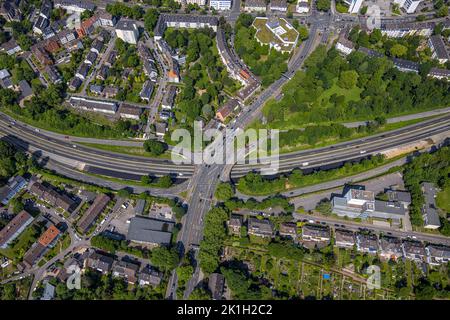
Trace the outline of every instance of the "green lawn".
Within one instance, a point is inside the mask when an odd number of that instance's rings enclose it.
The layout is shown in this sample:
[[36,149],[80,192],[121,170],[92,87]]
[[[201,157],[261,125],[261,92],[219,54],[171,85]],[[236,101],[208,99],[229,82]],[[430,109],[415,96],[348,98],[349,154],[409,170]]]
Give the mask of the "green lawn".
[[[319,100],[322,104],[323,100],[328,101],[330,97],[334,94],[338,96],[342,95],[345,96],[345,102],[347,103],[350,101],[359,101],[360,99],[360,94],[362,91],[362,89],[356,86],[350,89],[346,89],[342,88],[337,85],[337,78],[333,79],[333,83],[332,87],[324,91],[320,97],[319,96]],[[328,104],[331,105],[331,103]]]
[[23,233],[17,238],[13,242],[8,248],[4,249],[0,249],[0,254],[5,256],[12,260],[16,261],[21,259],[25,253],[38,238],[38,230],[35,226],[31,225],[31,226],[27,227]]
[[163,154],[159,156],[152,156],[147,153],[144,149],[143,147],[135,147],[119,146],[100,144],[88,143],[80,142],[79,144],[89,147],[119,153],[132,155],[143,156],[152,158],[156,158],[169,159],[171,155],[170,151],[167,151]]
[[448,213],[450,213],[450,185],[443,190],[437,194],[436,203],[437,201],[437,206]]

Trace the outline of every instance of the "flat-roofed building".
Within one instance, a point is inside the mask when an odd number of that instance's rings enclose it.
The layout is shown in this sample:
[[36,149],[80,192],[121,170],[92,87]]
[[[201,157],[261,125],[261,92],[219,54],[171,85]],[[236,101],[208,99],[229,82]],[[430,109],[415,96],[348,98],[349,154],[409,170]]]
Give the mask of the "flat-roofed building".
[[219,20],[217,17],[213,16],[201,15],[179,14],[168,14],[164,13],[159,16],[157,24],[155,28],[154,34],[155,40],[161,39],[167,27],[180,28],[211,28],[216,32]]
[[428,229],[438,229],[441,225],[435,199],[437,195],[437,191],[433,183],[425,182],[421,184],[421,189],[423,193],[424,199],[425,200],[422,209],[424,223],[424,227]]
[[267,6],[265,0],[246,0],[244,6],[244,10],[248,12],[265,12]]
[[450,247],[445,246],[441,245],[431,244],[426,247],[427,257],[427,262],[432,265],[436,265],[445,264],[449,262],[450,262]]
[[279,229],[279,235],[282,237],[293,239],[296,239],[297,237],[297,227],[296,223],[292,222],[284,222],[286,223],[281,223]]
[[116,24],[115,29],[117,37],[121,39],[125,42],[132,44],[137,44],[137,43],[139,36],[139,30],[137,24],[131,20],[128,20],[122,19]]
[[174,227],[174,222],[170,221],[137,216],[130,219],[130,224],[127,236],[127,240],[137,243],[146,244],[151,246],[164,245],[169,245],[171,241],[172,235],[172,231]]
[[89,99],[81,97],[76,97],[72,96],[69,100],[69,104],[75,108],[79,108],[88,111],[100,112],[108,114],[115,114],[118,108],[116,102],[104,101]]
[[119,108],[118,112],[121,118],[131,119],[135,120],[139,120],[143,112],[143,108],[141,108],[131,105],[124,103],[122,103]]

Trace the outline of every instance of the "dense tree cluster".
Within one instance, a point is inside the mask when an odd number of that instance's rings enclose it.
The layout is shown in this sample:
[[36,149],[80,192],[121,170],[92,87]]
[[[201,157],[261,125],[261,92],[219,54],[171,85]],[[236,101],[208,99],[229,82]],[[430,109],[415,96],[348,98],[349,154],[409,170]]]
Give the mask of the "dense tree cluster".
[[112,254],[116,254],[116,251],[120,251],[128,253],[139,257],[148,258],[149,253],[146,249],[141,250],[135,247],[130,247],[127,240],[122,240],[122,241],[109,238],[100,234],[101,235],[94,236],[91,240],[91,245],[95,247],[103,250]]
[[125,279],[118,278],[114,278],[111,274],[103,275],[93,271],[86,271],[81,278],[81,289],[77,290],[68,290],[66,283],[60,282],[56,283],[56,289],[55,291],[57,300],[160,300],[164,298],[164,287],[160,286],[153,288],[151,287],[129,286]]
[[1,156],[0,161],[0,186],[6,181],[13,175],[18,172],[23,174],[26,170],[32,163],[28,158],[22,151],[18,151],[15,147],[6,141],[0,140],[0,152]]
[[132,6],[132,7],[119,2],[117,2],[112,4],[110,3],[106,5],[106,11],[112,15],[118,17],[124,17],[131,18],[137,20],[141,20],[144,15],[144,10],[141,6],[137,5]]
[[251,198],[244,202],[243,200],[237,199],[231,199],[227,200],[224,204],[229,210],[233,211],[237,209],[262,210],[269,208],[279,207],[288,212],[292,212],[294,209],[293,205],[289,203],[289,199],[279,196],[275,196],[273,197],[269,197],[260,202],[252,198]]
[[201,270],[208,274],[216,271],[219,265],[219,252],[222,247],[227,234],[226,231],[225,224],[229,216],[226,209],[219,207],[215,207],[206,214],[204,225],[204,234],[203,239],[200,244],[199,258]]
[[226,69],[223,65],[215,48],[214,39],[214,32],[210,29],[189,30],[185,29],[172,29],[168,28],[165,33],[164,38],[172,48],[178,48],[181,54],[186,56],[186,67],[182,76],[182,80],[185,85],[180,95],[175,112],[176,119],[181,122],[185,122],[188,127],[192,126],[193,121],[201,117],[207,121],[214,117],[216,109],[221,105],[224,100],[224,95],[220,94],[223,90],[227,90],[231,92],[237,89],[235,82],[229,77]]
[[[295,128],[299,126],[314,123],[362,120],[369,120],[379,116],[391,117],[400,114],[418,112],[447,106],[450,102],[450,82],[430,78],[422,79],[419,75],[412,73],[407,73],[397,70],[387,58],[372,58],[360,52],[353,52],[346,58],[341,57],[334,48],[327,52],[325,47],[321,46],[309,56],[305,63],[307,71],[299,71],[282,89],[284,96],[280,101],[270,100],[266,105],[263,111],[270,127],[279,128]],[[351,89],[343,89],[353,83],[357,73],[357,84]]]
[[283,73],[287,71],[287,65],[286,61],[289,55],[287,53],[283,54],[273,49],[271,51],[268,45],[262,45],[258,43],[254,36],[256,32],[256,29],[252,27],[253,20],[253,16],[249,14],[241,14],[235,24],[235,34],[234,45],[236,52],[244,61],[256,75],[261,77],[262,85],[267,86],[280,78]]
[[[405,182],[405,187],[411,192],[412,204],[410,210],[410,215],[411,223],[416,226],[420,226],[423,225],[422,213],[421,211],[424,200],[423,194],[420,186],[422,182],[430,182],[443,189],[450,186],[449,172],[450,164],[450,147],[444,147],[433,153],[425,153],[414,159],[410,163],[406,165],[403,171],[403,178]],[[450,235],[450,231],[447,220],[443,218],[443,228],[445,227],[444,231]]]
[[271,194],[284,191],[286,190],[288,185],[291,188],[297,188],[324,182],[362,172],[373,168],[383,163],[385,157],[379,154],[368,159],[363,159],[361,162],[357,163],[346,162],[342,167],[329,170],[320,170],[307,174],[303,174],[302,170],[298,169],[294,169],[291,173],[281,176],[275,179],[268,179],[257,173],[250,173],[239,179],[237,188],[241,193],[258,195]]

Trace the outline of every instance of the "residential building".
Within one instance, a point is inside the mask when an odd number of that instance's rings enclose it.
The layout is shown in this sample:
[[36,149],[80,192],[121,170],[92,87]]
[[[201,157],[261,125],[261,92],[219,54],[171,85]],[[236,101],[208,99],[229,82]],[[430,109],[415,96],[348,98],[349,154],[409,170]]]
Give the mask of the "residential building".
[[167,123],[163,122],[155,122],[154,124],[155,128],[155,132],[156,136],[163,137],[164,137],[167,131]]
[[25,230],[27,226],[31,224],[34,218],[27,212],[23,210],[14,217],[0,232],[0,249],[6,249],[9,244],[15,239]]
[[21,176],[14,176],[9,179],[7,184],[4,186],[0,188],[0,203],[4,205],[8,205],[9,201],[13,198],[22,190],[27,186],[27,181]]
[[177,87],[173,85],[169,85],[171,86],[168,86],[165,94],[162,100],[162,108],[165,109],[171,110],[173,108],[175,99],[177,92]]
[[69,104],[73,107],[82,109],[88,111],[100,112],[108,114],[115,114],[118,108],[116,102],[102,101],[96,100],[80,97],[76,97],[72,96],[69,100]]
[[144,213],[144,209],[146,204],[146,200],[144,199],[138,199],[135,206],[134,211],[136,215],[142,215]]
[[240,233],[242,225],[242,216],[238,215],[232,215],[227,223],[229,232],[232,234],[236,235],[240,235]]
[[214,16],[200,15],[178,14],[167,14],[163,13],[165,14],[160,14],[157,24],[155,28],[154,33],[155,40],[160,40],[162,37],[166,28],[168,27],[179,28],[211,28],[215,31],[217,31],[218,22],[218,18]]
[[393,202],[397,202],[403,205],[405,209],[407,209],[411,203],[411,195],[409,192],[405,191],[391,190],[385,191],[388,198],[388,201]]
[[403,251],[402,242],[399,238],[384,236],[380,238],[380,257],[387,259],[397,260],[403,256]]
[[261,44],[268,45],[278,51],[282,52],[286,52],[290,53],[296,46],[298,41],[299,35],[298,31],[286,20],[284,18],[274,17],[273,16],[269,18],[263,17],[256,17],[252,25],[257,31],[255,35],[255,39]]
[[286,223],[281,223],[279,229],[279,235],[282,237],[284,237],[292,239],[296,239],[297,237],[297,227],[296,223],[292,222],[284,222]]
[[406,13],[410,14],[415,12],[418,6],[422,0],[394,0],[394,3],[398,4],[399,6],[400,7],[405,10]]
[[216,119],[217,119],[222,122],[224,122],[226,118],[232,114],[239,106],[239,104],[238,100],[231,98],[216,112]]
[[437,191],[433,183],[426,182],[421,183],[421,189],[423,193],[424,199],[424,203],[422,209],[423,218],[424,222],[424,227],[428,229],[438,229],[441,225],[435,199],[437,195]]
[[49,0],[44,0],[41,6],[39,15],[42,17],[47,19],[50,20],[53,7],[53,5],[51,1]]
[[152,81],[156,82],[158,74],[158,72],[156,66],[154,62],[150,60],[146,60],[143,62],[144,72]]
[[337,50],[345,55],[349,55],[354,49],[354,47],[353,43],[349,40],[347,38],[345,35],[346,34],[341,34],[335,46]]
[[230,10],[232,5],[232,0],[210,0],[210,7],[215,9],[216,10],[221,10],[219,11],[226,10]]
[[298,0],[298,1],[296,5],[296,12],[299,13],[308,13],[310,9],[310,5],[308,1],[302,0]]
[[162,273],[155,270],[148,266],[139,273],[138,278],[138,282],[140,286],[148,286],[146,285],[156,286],[160,285],[161,281],[162,281],[163,275]]
[[103,254],[99,252],[98,252],[93,251],[85,261],[85,267],[88,268],[101,272],[102,274],[106,274],[110,272],[112,268],[114,260],[112,257]]
[[72,91],[75,91],[79,89],[82,83],[82,80],[80,78],[76,77],[75,77],[70,81],[69,85],[69,89]]
[[76,32],[72,30],[63,30],[57,34],[57,36],[62,45],[66,45],[77,39],[77,35],[78,36]]
[[154,88],[154,86],[150,80],[146,80],[148,81],[145,81],[142,88],[140,92],[140,97],[142,100],[146,100],[148,102],[150,101]]
[[21,80],[18,85],[19,85],[20,94],[19,98],[20,102],[20,104],[23,108],[23,105],[24,101],[28,100],[33,96],[33,92],[31,87],[26,80]]
[[112,50],[109,54],[105,62],[105,66],[106,65],[110,67],[114,64],[118,53],[116,52],[118,51]]
[[107,98],[111,98],[116,96],[118,92],[118,88],[116,87],[110,86],[106,86],[103,91],[103,95]]
[[225,283],[225,277],[221,274],[217,273],[213,273],[209,275],[208,282],[208,287],[209,289],[212,294],[212,299],[215,300],[222,300],[223,298],[224,289]]
[[138,107],[134,106],[124,103],[122,103],[119,108],[118,111],[120,117],[128,119],[139,120],[143,112],[143,109]]
[[56,287],[47,281],[45,284],[45,286],[43,294],[40,300],[48,301],[49,300],[53,300],[55,297]]
[[96,53],[98,56],[102,50],[104,45],[103,42],[97,39],[95,39],[92,43],[90,50],[92,52]]
[[44,246],[45,247],[53,247],[57,239],[61,232],[60,231],[55,225],[51,224],[47,229],[39,238],[37,242]]
[[447,264],[450,260],[450,247],[439,245],[431,244],[426,247],[427,257],[427,262],[432,265],[434,265]]
[[403,242],[403,253],[406,258],[420,262],[424,262],[427,257],[427,255],[423,243],[416,241],[409,241],[409,240]]
[[25,254],[23,259],[23,263],[26,268],[30,268],[38,262],[48,248],[52,248],[55,244],[57,240],[61,233],[59,229],[55,225],[51,224],[47,229],[39,238],[33,245]]
[[117,18],[109,13],[105,11],[100,11],[97,15],[99,21],[101,26],[107,26],[114,27],[117,22]]
[[20,1],[14,0],[5,0],[0,3],[0,15],[4,17],[7,21],[21,21],[22,17],[22,15],[21,11],[19,7]]
[[58,84],[62,82],[62,78],[60,74],[57,69],[53,66],[46,66],[44,70],[47,75],[50,82],[54,84]]
[[116,263],[115,263],[112,269],[112,275],[115,277],[119,277],[125,279],[128,283],[133,284],[135,284],[137,280],[137,273],[139,269],[139,265],[130,262],[124,261],[120,261]]
[[89,207],[78,222],[77,225],[78,229],[83,233],[87,233],[95,221],[105,209],[108,203],[110,202],[111,198],[104,194],[98,194],[94,201]]
[[270,10],[275,11],[287,12],[287,1],[285,0],[271,0],[269,5],[270,9]]
[[40,183],[41,182],[33,181],[31,184],[29,191],[40,199],[48,203],[50,206],[63,209],[67,212],[71,212],[76,206],[76,202],[64,194],[60,194],[51,187]]
[[[87,55],[84,61],[84,63],[90,66],[92,66],[95,62],[97,58],[97,53],[90,51]],[[86,73],[85,77],[87,75]]]
[[340,248],[346,248],[350,249],[354,247],[356,244],[356,237],[354,232],[347,230],[339,229],[335,229],[335,245]]
[[429,73],[428,76],[439,79],[443,79],[450,80],[450,70],[446,69],[436,68],[431,68]]
[[427,37],[431,36],[436,25],[437,24],[433,22],[429,22],[425,21],[426,22],[410,22],[404,23],[406,22],[390,23],[381,23],[380,29],[383,35],[385,35],[389,37],[400,38],[407,36],[411,36],[415,35]]
[[48,19],[41,16],[39,16],[36,20],[33,26],[33,32],[39,35],[42,35],[44,31],[49,25],[50,23]]
[[89,86],[89,90],[90,92],[95,94],[97,95],[101,95],[103,91],[103,86],[99,85],[95,85],[93,84]]
[[136,23],[130,20],[127,20],[121,19],[117,24],[115,28],[116,33],[117,37],[121,39],[125,42],[132,44],[137,44],[137,43],[139,36],[139,31],[138,27]]
[[81,24],[80,28],[76,29],[76,33],[77,32],[79,38],[82,38],[93,33],[95,29],[95,25],[97,20],[97,18],[95,15],[81,22]]
[[105,65],[102,65],[98,71],[96,75],[96,78],[104,81],[105,80],[106,80],[109,74],[109,67]]
[[357,250],[363,252],[363,253],[376,254],[378,251],[379,245],[377,236],[374,234],[367,234],[359,233],[357,236]]
[[53,60],[52,59],[49,55],[45,49],[37,45],[34,45],[31,49],[32,52],[35,57],[41,64],[45,65],[49,65],[53,64]]
[[57,37],[51,37],[44,42],[43,48],[48,52],[53,54],[59,50],[60,48],[59,42],[57,41]]
[[14,86],[10,77],[8,77],[1,80],[0,81],[0,85],[2,88],[13,89],[14,87]]
[[244,10],[248,12],[265,12],[266,10],[266,4],[265,0],[246,0],[244,6]]
[[75,75],[75,76],[79,78],[83,81],[86,80],[87,77],[89,73],[90,67],[91,65],[85,62],[83,62],[78,69]]
[[4,43],[0,46],[0,52],[5,52],[9,55],[14,55],[12,54],[18,53],[22,51],[21,47],[18,45],[14,38],[11,38],[10,40]]
[[439,35],[433,35],[428,39],[428,44],[432,52],[432,58],[436,59],[442,64],[446,63],[449,59],[449,55],[446,48],[445,44],[441,36]]
[[405,209],[403,205],[398,202],[388,202],[376,200],[373,192],[361,189],[351,188],[345,193],[343,197],[334,196],[332,200],[332,212],[340,216],[346,216],[350,218],[360,218],[365,219],[369,217],[381,219],[391,219],[397,222],[405,216]]
[[349,6],[348,14],[349,13],[355,14],[359,13],[359,11],[363,2],[363,0],[344,0]]
[[248,234],[255,236],[266,238],[271,238],[273,235],[273,228],[271,223],[269,220],[265,219],[260,220],[256,218],[252,217],[250,217],[247,222],[248,224]]
[[55,8],[59,8],[60,7],[71,13],[77,12],[80,13],[84,12],[86,10],[92,11],[96,8],[95,7],[94,3],[91,2],[86,0],[54,0],[54,4]]
[[328,227],[317,225],[316,225],[307,224],[302,227],[302,240],[306,241],[321,242],[329,242],[330,240],[330,231]]
[[172,231],[174,226],[174,222],[170,221],[163,220],[150,218],[140,217],[137,216],[130,219],[130,224],[127,236],[127,239],[130,241],[142,244],[146,244],[151,246],[162,245],[166,245],[170,244],[172,236]]

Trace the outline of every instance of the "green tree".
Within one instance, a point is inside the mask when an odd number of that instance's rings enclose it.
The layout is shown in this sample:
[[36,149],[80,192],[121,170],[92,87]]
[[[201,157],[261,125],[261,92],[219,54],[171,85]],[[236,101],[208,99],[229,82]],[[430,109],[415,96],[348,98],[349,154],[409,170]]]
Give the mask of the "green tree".
[[164,153],[166,149],[166,145],[162,142],[155,140],[146,140],[144,143],[144,150],[149,153],[153,156],[158,156]]
[[317,0],[316,5],[316,6],[319,11],[326,11],[330,10],[331,5],[331,1],[329,0]]
[[342,88],[349,89],[353,88],[356,84],[358,79],[358,74],[356,71],[352,70],[347,70],[349,71],[342,71],[339,78],[338,85]]
[[178,264],[179,262],[179,257],[178,253],[174,248],[170,249],[169,249],[165,247],[157,247],[151,251],[151,263],[160,269],[166,271],[174,269]]
[[391,56],[396,57],[401,57],[406,55],[408,50],[409,49],[405,46],[397,43],[398,44],[394,44],[389,51]]
[[219,183],[215,192],[215,197],[219,200],[223,201],[228,200],[234,195],[234,191],[232,186],[230,183],[222,182],[220,183]]

